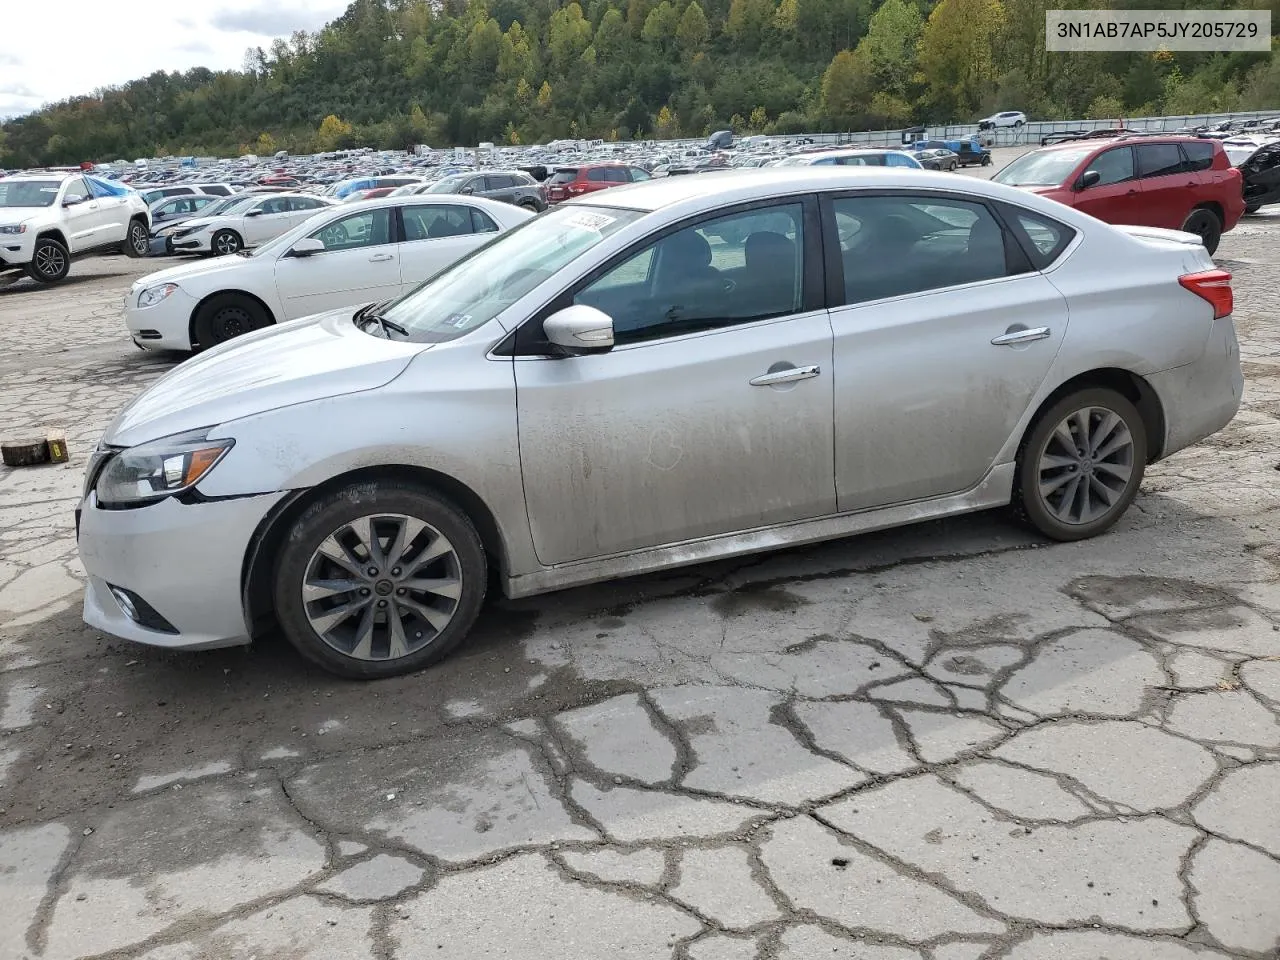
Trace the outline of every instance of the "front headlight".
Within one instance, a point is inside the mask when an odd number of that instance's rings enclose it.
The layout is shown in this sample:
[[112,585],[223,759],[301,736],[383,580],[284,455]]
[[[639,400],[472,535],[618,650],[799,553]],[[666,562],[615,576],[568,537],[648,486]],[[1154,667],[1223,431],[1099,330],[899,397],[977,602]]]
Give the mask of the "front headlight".
[[153,502],[189,489],[206,476],[234,444],[232,439],[206,440],[208,429],[166,438],[120,451],[106,465],[96,484],[98,502],[104,506],[132,506]]
[[138,308],[144,308],[152,306],[166,299],[179,288],[177,284],[168,283],[145,289],[138,296]]
[[0,225],[0,235],[18,235],[27,232],[27,225],[23,222],[22,224],[6,225]]

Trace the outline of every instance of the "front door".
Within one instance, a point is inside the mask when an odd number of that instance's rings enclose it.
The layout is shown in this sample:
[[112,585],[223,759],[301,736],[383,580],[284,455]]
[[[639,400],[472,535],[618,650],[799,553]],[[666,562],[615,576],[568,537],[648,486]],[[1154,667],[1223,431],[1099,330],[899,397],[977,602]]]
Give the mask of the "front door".
[[398,246],[391,242],[391,207],[354,212],[317,228],[310,236],[325,243],[325,251],[301,258],[283,253],[276,265],[277,288],[289,319],[300,317],[346,306],[384,300],[399,294],[401,286]]
[[753,209],[701,221],[640,245],[551,306],[588,303],[614,319],[616,347],[609,353],[575,357],[526,356],[515,361],[521,460],[529,518],[538,558],[545,564],[557,564],[825,515],[834,511],[831,334],[827,313],[821,309],[820,271],[803,269],[817,263],[817,237],[804,234],[804,204],[798,201]]
[[402,286],[407,292],[491,238],[498,230],[497,225],[482,211],[464,204],[412,203],[401,208],[403,240],[399,247]]
[[[1016,249],[989,208],[981,202],[938,195],[860,195],[836,197],[824,213],[841,249],[845,305],[830,311],[834,335],[836,477],[839,510],[851,511],[964,491],[976,485],[988,471],[1047,374],[1065,335],[1068,316],[1065,298]],[[1025,230],[1062,231],[1068,228],[1030,214]]]
[[1112,148],[1101,153],[1081,172],[1096,171],[1100,176],[1099,182],[1076,192],[1073,206],[1109,224],[1146,225],[1148,216],[1145,199],[1142,194],[1142,183],[1137,177],[1132,147],[1126,145]]
[[269,197],[259,203],[243,217],[242,229],[245,246],[258,246],[290,229],[293,225],[287,197]]

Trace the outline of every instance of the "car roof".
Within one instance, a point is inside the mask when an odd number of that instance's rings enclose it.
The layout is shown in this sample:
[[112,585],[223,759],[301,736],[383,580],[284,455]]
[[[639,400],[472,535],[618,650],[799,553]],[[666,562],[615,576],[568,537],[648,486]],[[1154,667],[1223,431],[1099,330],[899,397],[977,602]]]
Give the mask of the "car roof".
[[1171,134],[1135,135],[1119,135],[1110,137],[1082,138],[1062,141],[1039,148],[1041,150],[1057,150],[1084,146],[1102,148],[1123,144],[1146,143],[1164,143],[1168,142],[1181,143],[1191,142],[1204,143],[1217,143],[1216,139],[1169,133]]
[[33,171],[29,170],[6,175],[0,179],[9,180],[33,180],[64,179],[85,175],[85,171]]
[[912,167],[793,166],[789,167],[733,168],[698,175],[657,178],[640,183],[626,184],[566,201],[565,206],[608,206],[651,212],[677,205],[713,209],[732,203],[783,197],[817,191],[856,188],[934,189],[997,196],[1030,206],[1032,198],[1022,191],[977,178],[958,178],[955,174],[926,171]]

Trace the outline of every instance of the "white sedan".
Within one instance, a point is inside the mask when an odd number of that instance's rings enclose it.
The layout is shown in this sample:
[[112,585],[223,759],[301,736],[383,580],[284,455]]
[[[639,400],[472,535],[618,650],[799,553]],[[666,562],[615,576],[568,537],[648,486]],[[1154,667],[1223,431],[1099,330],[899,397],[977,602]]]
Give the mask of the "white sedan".
[[234,254],[245,248],[257,247],[283,234],[321,210],[336,204],[333,199],[304,194],[288,193],[252,194],[236,198],[228,206],[219,208],[216,216],[204,216],[184,221],[170,233],[165,233],[175,253],[212,253],[218,255]]
[[1002,128],[1006,127],[1021,128],[1027,121],[1027,115],[1020,111],[1004,111],[992,115],[979,121],[979,129]]
[[142,277],[134,283],[125,301],[125,320],[133,341],[143,349],[188,351],[212,346],[255,329],[325,311],[399,297],[496,235],[534,216],[528,210],[509,204],[475,197],[433,195],[426,197],[383,199],[343,205],[319,214],[249,254],[186,263]]

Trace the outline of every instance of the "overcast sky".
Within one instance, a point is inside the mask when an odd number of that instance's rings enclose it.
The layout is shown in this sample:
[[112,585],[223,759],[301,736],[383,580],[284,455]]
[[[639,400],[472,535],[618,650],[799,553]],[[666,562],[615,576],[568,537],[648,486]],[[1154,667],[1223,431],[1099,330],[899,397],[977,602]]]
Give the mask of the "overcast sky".
[[45,4],[28,0],[0,0],[0,119],[26,113],[46,103],[141,77],[158,70],[184,70],[201,65],[212,69],[239,68],[247,48],[267,44],[276,36],[287,36],[297,29],[315,30],[344,11],[350,0],[117,0],[112,4],[94,0],[51,0]]

